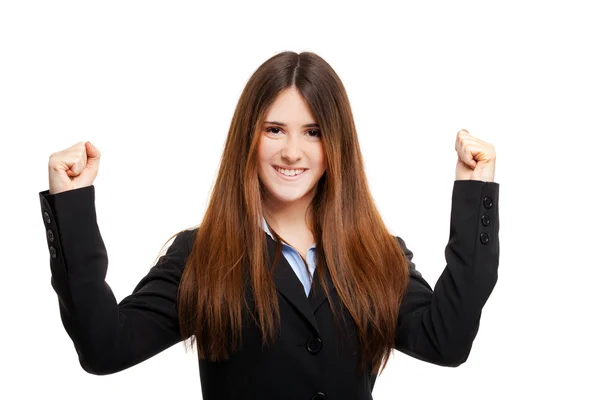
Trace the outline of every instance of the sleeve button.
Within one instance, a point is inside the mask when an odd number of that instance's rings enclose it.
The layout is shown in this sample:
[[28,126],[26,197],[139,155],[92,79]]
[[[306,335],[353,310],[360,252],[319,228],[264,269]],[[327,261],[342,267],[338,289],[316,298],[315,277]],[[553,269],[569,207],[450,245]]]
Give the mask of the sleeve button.
[[45,218],[46,223],[50,224],[51,220],[48,212],[45,211],[43,214],[44,216],[44,220]]
[[487,244],[489,241],[489,237],[488,233],[484,232],[480,234],[480,240],[482,244]]
[[483,200],[484,207],[487,209],[490,209],[493,205],[493,201],[491,197],[489,196],[485,196]]
[[47,231],[48,240],[52,242],[54,241],[54,235],[52,231],[50,230]]
[[56,258],[56,251],[54,247],[52,246],[50,246],[50,254],[52,258]]
[[490,219],[489,215],[485,214],[484,213],[481,217],[481,221],[484,226],[488,226],[490,223]]

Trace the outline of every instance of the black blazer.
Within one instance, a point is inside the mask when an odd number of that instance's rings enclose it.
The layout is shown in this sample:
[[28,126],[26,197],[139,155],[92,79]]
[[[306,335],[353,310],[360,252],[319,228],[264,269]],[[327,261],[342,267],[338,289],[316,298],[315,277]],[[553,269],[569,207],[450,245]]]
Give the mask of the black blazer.
[[[58,296],[61,320],[75,346],[82,368],[89,373],[100,375],[115,373],[135,365],[180,342],[176,301],[178,286],[186,258],[190,254],[196,228],[179,234],[163,256],[128,296],[118,303],[105,279],[108,263],[107,252],[96,221],[94,185],[52,195],[47,190],[39,193],[50,258],[51,284]],[[259,330],[249,324],[243,333],[243,348],[224,362],[198,361],[203,399],[286,399],[297,400],[324,399],[369,400],[377,377],[357,372],[358,356],[354,325],[349,323],[341,339],[336,339],[330,308],[316,275],[308,299],[301,283],[285,258],[281,254],[275,273],[281,319],[281,335],[273,346],[261,350]],[[429,363],[455,367],[467,359],[479,327],[481,312],[496,283],[499,255],[498,183],[472,180],[454,181],[449,242],[445,249],[446,266],[433,291],[412,263],[413,254],[400,237],[395,237],[404,250],[410,265],[410,284],[398,315],[395,349]],[[275,241],[265,232],[271,261],[274,255]],[[326,280],[333,292],[336,305],[341,305],[326,271]]]

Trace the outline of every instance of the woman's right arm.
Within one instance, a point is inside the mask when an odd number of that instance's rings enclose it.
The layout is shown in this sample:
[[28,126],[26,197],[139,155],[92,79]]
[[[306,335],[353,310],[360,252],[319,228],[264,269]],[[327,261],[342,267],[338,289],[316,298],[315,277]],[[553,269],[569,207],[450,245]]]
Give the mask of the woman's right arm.
[[131,295],[127,296],[118,304],[110,287],[105,280],[108,264],[107,252],[96,221],[94,180],[98,172],[100,156],[100,151],[88,142],[80,142],[66,149],[52,154],[49,161],[49,189],[39,193],[42,213],[50,256],[51,284],[58,296],[61,320],[73,342],[83,369],[92,374],[103,375],[118,372],[146,360],[180,341],[177,307],[177,297],[179,284],[187,258],[191,251],[195,230],[187,230],[179,233],[167,252],[138,284]]

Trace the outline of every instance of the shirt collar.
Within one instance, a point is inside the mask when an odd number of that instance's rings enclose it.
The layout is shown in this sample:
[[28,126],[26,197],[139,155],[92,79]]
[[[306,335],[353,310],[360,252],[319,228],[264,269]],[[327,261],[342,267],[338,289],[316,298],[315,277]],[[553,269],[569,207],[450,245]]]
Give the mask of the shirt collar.
[[265,232],[272,238],[274,239],[272,234],[268,226],[264,217],[263,215],[262,220],[262,227]]

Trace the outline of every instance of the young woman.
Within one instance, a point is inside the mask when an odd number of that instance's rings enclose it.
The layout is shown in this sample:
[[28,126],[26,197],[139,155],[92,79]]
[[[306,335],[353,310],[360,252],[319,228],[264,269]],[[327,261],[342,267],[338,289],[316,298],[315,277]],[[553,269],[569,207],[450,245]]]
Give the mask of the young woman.
[[395,349],[427,362],[445,366],[457,366],[466,361],[479,327],[481,312],[496,283],[499,258],[498,183],[494,183],[495,152],[493,146],[460,130],[456,136],[457,168],[452,197],[450,236],[445,253],[447,265],[433,290],[416,269],[404,240],[388,232],[370,194],[349,101],[341,81],[329,64],[312,52],[281,52],[263,63],[249,80],[236,107],[210,203],[200,226],[175,233],[173,243],[128,297],[118,303],[105,281],[108,259],[96,220],[94,180],[98,172],[100,153],[89,141],[52,154],[49,161],[49,190],[39,193],[49,248],[53,287],[58,296],[62,321],[77,350],[81,366],[87,372],[100,375],[118,372],[143,361],[181,341],[197,345],[203,399],[370,399],[376,378]]

